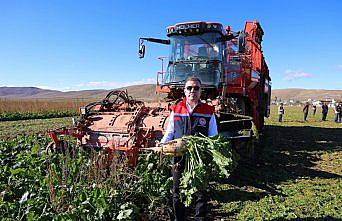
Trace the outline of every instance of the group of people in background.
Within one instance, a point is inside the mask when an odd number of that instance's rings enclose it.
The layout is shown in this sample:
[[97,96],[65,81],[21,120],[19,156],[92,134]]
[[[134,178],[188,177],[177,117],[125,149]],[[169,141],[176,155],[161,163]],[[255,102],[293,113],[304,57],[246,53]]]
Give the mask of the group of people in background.
[[[335,116],[334,121],[337,123],[342,123],[342,102],[338,103],[337,103],[334,108]],[[283,118],[283,116],[285,113],[283,103],[280,103],[278,107],[278,122],[281,123]],[[304,105],[303,110],[303,118],[304,122],[306,122],[308,117],[310,106],[309,102],[308,102]],[[322,121],[326,121],[327,116],[329,109],[328,105],[325,103],[323,103],[321,109],[322,107]],[[312,105],[312,115],[314,116],[316,115],[317,107],[316,105]]]
[[[323,103],[321,109],[322,107],[322,121],[326,121],[326,119],[328,112],[329,108],[327,104]],[[305,123],[307,120],[308,114],[310,106],[311,105],[307,102],[304,107],[303,109],[304,119]],[[312,115],[315,116],[317,108],[317,106],[316,105],[312,105]]]

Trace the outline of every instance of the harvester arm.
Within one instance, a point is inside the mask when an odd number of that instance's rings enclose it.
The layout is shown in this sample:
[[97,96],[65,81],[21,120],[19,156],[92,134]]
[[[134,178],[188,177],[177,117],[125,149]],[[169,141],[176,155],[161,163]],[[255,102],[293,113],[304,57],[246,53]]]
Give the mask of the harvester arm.
[[170,40],[161,39],[149,38],[139,38],[139,45],[141,45],[141,43],[145,40],[151,42],[163,44],[169,45],[170,44]]
[[50,137],[56,145],[59,145],[59,141],[60,142],[58,138],[59,135],[71,136],[76,138],[81,139],[83,135],[82,132],[79,131],[78,128],[69,128],[63,127],[58,129],[52,130],[51,129],[48,133]]
[[170,45],[170,40],[161,39],[149,38],[139,38],[139,58],[143,58],[145,54],[145,47],[144,42],[145,40],[148,41],[152,42],[157,43],[163,44]]

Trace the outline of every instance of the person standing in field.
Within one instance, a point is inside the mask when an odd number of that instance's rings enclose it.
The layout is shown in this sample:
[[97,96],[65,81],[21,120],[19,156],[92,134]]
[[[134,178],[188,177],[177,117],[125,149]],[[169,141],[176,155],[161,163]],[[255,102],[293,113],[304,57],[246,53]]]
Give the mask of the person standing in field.
[[279,103],[281,104],[278,106],[278,122],[281,123],[282,121],[283,116],[284,114],[284,110],[283,103]]
[[[171,108],[170,118],[166,132],[160,143],[164,143],[188,135],[195,135],[199,133],[208,136],[213,136],[218,134],[217,126],[214,111],[214,107],[200,102],[201,88],[201,82],[199,78],[195,77],[188,77],[185,83],[185,87],[184,91],[185,97],[181,102]],[[185,168],[185,162],[186,160],[184,156],[182,156],[173,158],[173,166],[172,170],[173,180],[173,208],[176,221],[186,220],[185,208],[184,204],[180,201],[180,188],[179,190],[180,183],[180,179]],[[195,212],[195,220],[206,220],[207,200],[206,194],[204,190],[200,190],[194,193],[196,201]]]
[[307,118],[309,110],[309,103],[307,102],[304,107],[303,109],[304,117],[304,121],[307,121]]
[[322,121],[326,121],[326,119],[328,112],[328,105],[324,103],[323,102],[322,109]]
[[312,108],[312,115],[315,116],[317,108],[316,105],[313,105]]
[[334,121],[337,123],[341,122],[340,118],[341,112],[341,108],[340,104],[336,103],[334,111],[335,111],[335,116]]
[[339,105],[339,111],[340,109],[339,116],[339,122],[342,123],[342,102],[340,102]]

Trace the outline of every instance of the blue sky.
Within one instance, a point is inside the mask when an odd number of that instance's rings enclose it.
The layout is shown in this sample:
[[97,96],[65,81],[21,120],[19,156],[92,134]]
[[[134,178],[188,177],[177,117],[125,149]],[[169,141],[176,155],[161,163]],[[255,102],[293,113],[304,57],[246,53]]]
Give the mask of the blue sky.
[[221,23],[225,26],[229,25],[236,31],[241,30],[246,20],[258,20],[265,32],[262,48],[271,73],[273,88],[342,89],[342,29],[340,23],[341,19],[342,1],[336,0],[317,1],[313,0],[275,1],[214,1],[166,1],[162,0],[148,1],[124,1],[119,0],[113,1],[39,0],[0,0],[0,86],[34,86],[65,91],[91,89],[108,89],[132,84],[153,83],[162,66],[157,57],[168,55],[168,48],[164,45],[147,43],[146,57],[140,61],[137,55],[139,37],[147,37],[166,38],[166,27],[182,21],[208,21]]

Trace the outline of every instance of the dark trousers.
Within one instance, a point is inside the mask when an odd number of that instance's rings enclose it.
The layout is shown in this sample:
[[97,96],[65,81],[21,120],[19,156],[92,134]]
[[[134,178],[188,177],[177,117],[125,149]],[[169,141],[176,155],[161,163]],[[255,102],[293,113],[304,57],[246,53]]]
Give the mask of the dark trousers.
[[[180,200],[179,188],[180,184],[180,179],[185,168],[185,161],[184,157],[174,157],[173,160],[173,166],[172,170],[173,180],[173,208],[175,217],[175,221],[184,221],[186,216],[185,211],[185,206]],[[195,219],[196,221],[205,220],[206,213],[207,201],[205,193],[204,193],[200,191],[196,193],[195,194],[196,204]]]
[[340,123],[342,121],[341,117],[342,115],[339,113],[335,113],[335,116],[334,120],[336,123]]
[[322,113],[322,120],[325,121],[327,116],[327,113]]
[[307,121],[308,112],[304,112],[304,121]]
[[338,123],[339,119],[339,113],[335,113],[334,122]]
[[279,118],[278,116],[278,122],[282,122],[282,120],[283,114],[278,114]]

